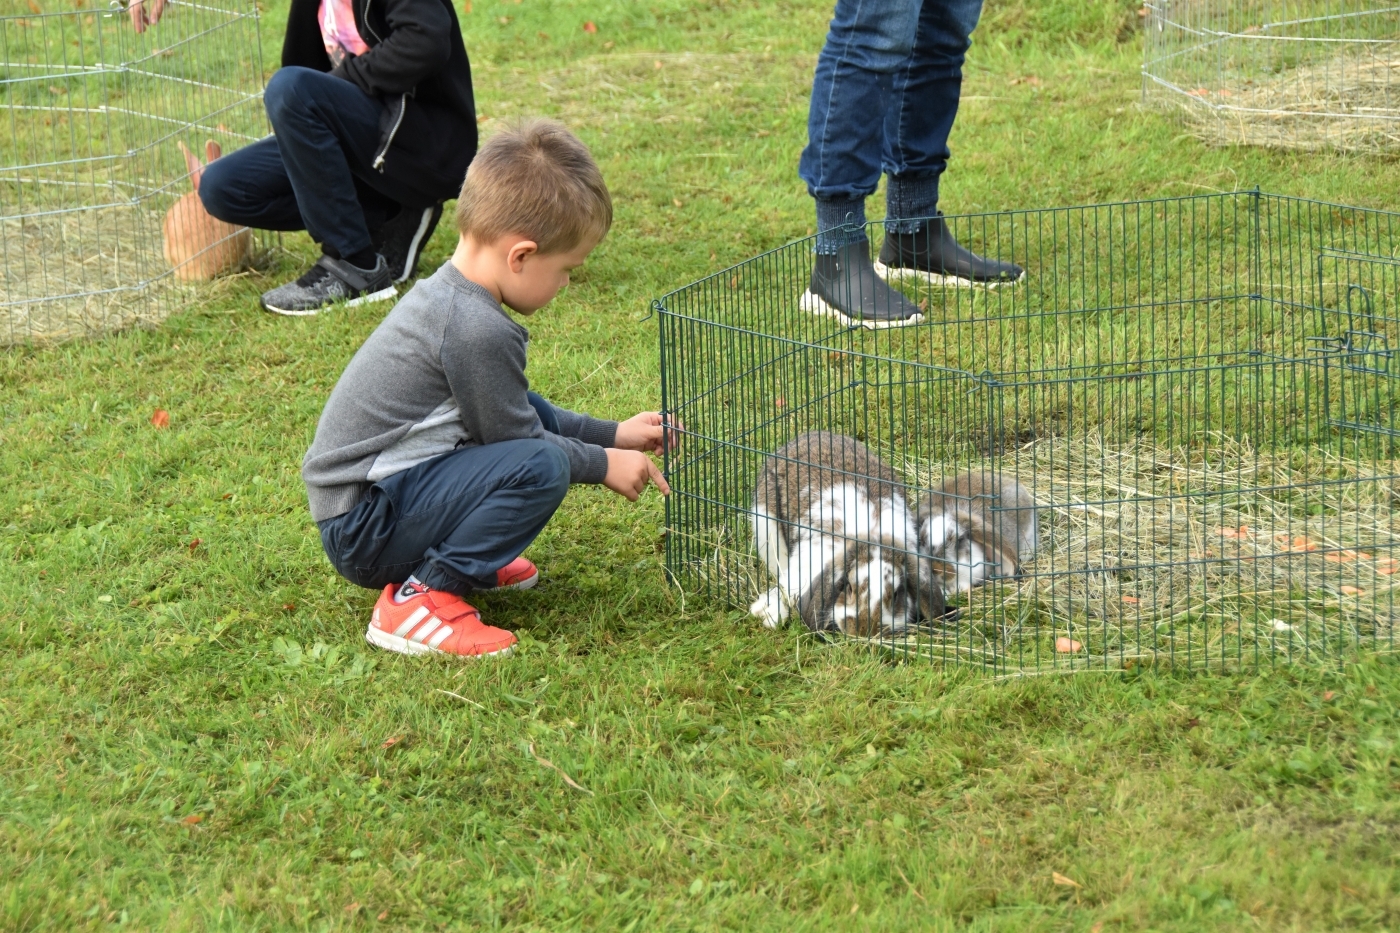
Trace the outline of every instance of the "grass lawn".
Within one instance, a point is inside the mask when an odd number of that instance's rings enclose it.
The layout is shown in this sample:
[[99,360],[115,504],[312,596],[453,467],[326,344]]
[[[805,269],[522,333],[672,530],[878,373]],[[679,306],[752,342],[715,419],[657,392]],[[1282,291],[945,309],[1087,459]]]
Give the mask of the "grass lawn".
[[[271,267],[212,285],[199,303],[156,330],[0,354],[0,546],[0,929],[558,929],[1386,930],[1400,928],[1400,669],[1392,659],[1365,659],[1341,669],[1282,668],[1248,677],[1086,676],[995,682],[961,671],[906,665],[756,626],[744,613],[690,600],[667,584],[659,562],[661,497],[631,505],[599,488],[577,488],[529,553],[545,575],[537,590],[481,599],[488,620],[517,630],[523,650],[503,663],[464,664],[375,653],[362,640],[373,595],[338,579],[322,555],[297,471],[328,390],[387,305],[286,320],[257,311],[255,296],[310,260],[310,242],[291,236]],[[623,416],[657,404],[656,323],[643,320],[648,298],[809,231],[811,207],[794,167],[805,136],[806,92],[831,2],[476,0],[463,20],[486,131],[508,116],[538,112],[566,119],[595,150],[616,198],[615,230],[560,300],[532,321],[532,382],[544,395],[593,414]],[[975,38],[943,204],[952,213],[1250,187],[1388,209],[1400,208],[1400,161],[1206,148],[1139,104],[1140,34],[1134,9],[1120,2],[992,1]],[[264,59],[276,62],[286,0],[270,0],[264,26]],[[447,258],[453,240],[446,226],[431,241],[429,267]],[[168,429],[149,423],[154,409],[170,411]]]

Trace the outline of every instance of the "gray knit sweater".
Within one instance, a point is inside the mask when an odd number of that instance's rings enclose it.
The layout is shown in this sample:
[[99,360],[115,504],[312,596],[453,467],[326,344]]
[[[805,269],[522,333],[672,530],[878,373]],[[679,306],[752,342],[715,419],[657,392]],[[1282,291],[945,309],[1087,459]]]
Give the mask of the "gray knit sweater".
[[449,261],[429,278],[422,279],[401,299],[355,354],[330,394],[302,468],[313,520],[320,522],[353,509],[374,482],[456,448],[522,438],[541,438],[558,445],[569,458],[572,483],[601,483],[608,469],[605,448],[614,444],[618,424],[558,408],[560,435],[547,432],[527,398],[526,359],[528,331],[510,316],[485,288],[468,280]]

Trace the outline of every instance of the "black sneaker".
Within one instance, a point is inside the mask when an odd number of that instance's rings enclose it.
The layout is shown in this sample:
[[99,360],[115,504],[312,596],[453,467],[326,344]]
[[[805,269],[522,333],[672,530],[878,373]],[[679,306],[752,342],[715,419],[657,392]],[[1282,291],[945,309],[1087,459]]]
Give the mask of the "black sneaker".
[[387,259],[394,284],[403,282],[415,274],[424,247],[434,231],[443,213],[443,204],[439,202],[431,207],[419,209],[405,207],[371,236],[373,248]]
[[362,269],[347,262],[323,255],[307,272],[294,282],[285,284],[262,294],[261,299],[263,307],[270,312],[291,316],[310,316],[335,303],[343,303],[348,307],[397,297],[397,291],[392,283],[389,266],[384,256],[378,255],[375,267],[370,270]]
[[953,236],[943,216],[939,214],[927,222],[919,231],[909,234],[887,233],[874,268],[877,274],[887,281],[919,280],[934,285],[970,286],[979,285],[991,288],[1018,282],[1025,277],[1024,269],[1015,264],[981,257],[959,245]]
[[835,254],[817,254],[809,287],[800,300],[800,308],[815,314],[832,316],[847,326],[860,326],[873,329],[911,325],[923,320],[920,308],[876,276],[869,254],[869,241],[862,240],[845,246]]

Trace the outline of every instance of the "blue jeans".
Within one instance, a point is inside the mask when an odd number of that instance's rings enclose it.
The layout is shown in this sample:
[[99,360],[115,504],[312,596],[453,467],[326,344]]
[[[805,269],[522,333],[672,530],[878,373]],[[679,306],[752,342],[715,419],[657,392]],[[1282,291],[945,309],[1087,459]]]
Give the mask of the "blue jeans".
[[285,67],[276,72],[267,84],[263,100],[275,135],[228,154],[212,163],[202,176],[198,194],[209,213],[222,220],[259,229],[289,231],[305,229],[334,256],[349,257],[371,246],[371,231],[386,222],[411,196],[397,190],[371,164],[380,140],[381,103],[347,80],[303,67]]
[[[570,468],[566,457],[557,446],[541,439],[521,439],[459,449],[424,462],[374,484],[364,499],[347,513],[318,523],[323,546],[335,570],[356,585],[377,589],[404,582],[411,574],[428,587],[461,595],[496,586],[496,571],[521,554],[542,530],[562,502],[569,488]],[[531,399],[547,430],[559,427],[550,405],[532,392]]]
[[890,176],[892,189],[898,182],[918,183],[921,203],[893,204],[894,216],[929,216],[937,199],[937,180],[949,160],[948,138],[958,109],[964,58],[981,11],[982,0],[837,0],[827,39],[817,62],[809,114],[809,141],[801,156],[799,172],[811,195],[818,200],[859,201],[875,191],[882,171]]

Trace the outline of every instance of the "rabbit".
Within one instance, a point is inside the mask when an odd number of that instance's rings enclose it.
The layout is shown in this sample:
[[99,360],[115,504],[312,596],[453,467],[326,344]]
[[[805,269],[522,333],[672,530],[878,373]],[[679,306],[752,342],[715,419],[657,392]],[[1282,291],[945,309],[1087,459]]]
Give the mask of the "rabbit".
[[1023,486],[1011,479],[998,479],[990,472],[967,472],[956,476],[930,492],[920,503],[917,516],[920,553],[934,558],[949,590],[963,594],[993,576],[1014,576],[1019,574],[1022,563],[1032,558],[1038,544],[1038,521],[1035,501]]
[[[163,223],[164,256],[173,268],[175,277],[183,281],[203,281],[212,279],[221,274],[242,268],[250,259],[252,239],[251,230],[216,219],[206,211],[197,193],[204,167],[182,142],[177,142],[188,167],[190,180],[195,190],[180,197],[166,214]],[[211,163],[221,155],[220,145],[210,139],[206,144],[206,160]]]
[[810,630],[865,636],[902,633],[921,620],[937,618],[946,612],[942,588],[930,560],[921,560],[917,548],[917,532],[899,475],[858,440],[825,432],[802,434],[767,458],[759,474],[751,514],[755,544],[761,559],[778,581],[752,604],[751,613],[772,629],[781,625],[794,610]]

